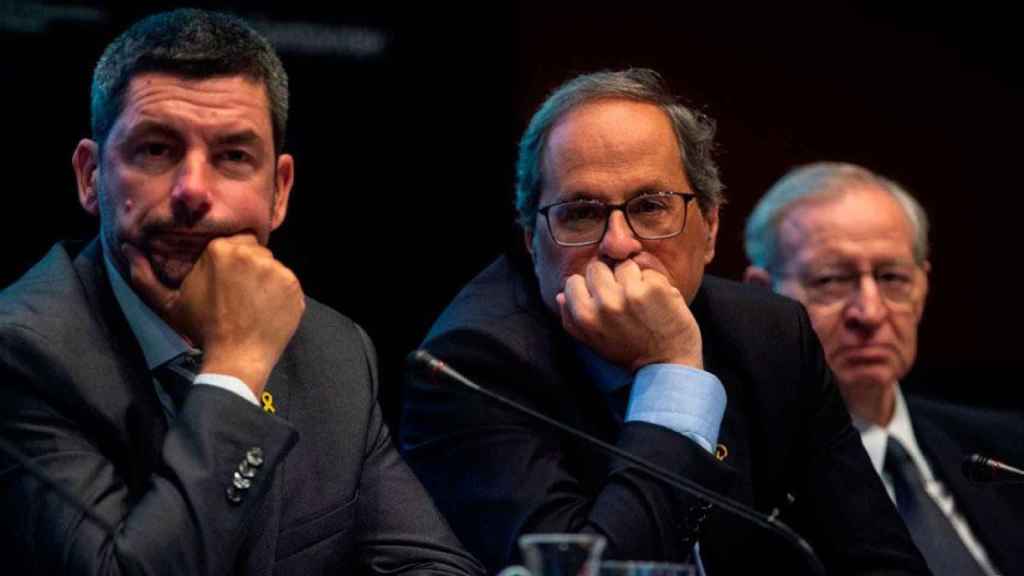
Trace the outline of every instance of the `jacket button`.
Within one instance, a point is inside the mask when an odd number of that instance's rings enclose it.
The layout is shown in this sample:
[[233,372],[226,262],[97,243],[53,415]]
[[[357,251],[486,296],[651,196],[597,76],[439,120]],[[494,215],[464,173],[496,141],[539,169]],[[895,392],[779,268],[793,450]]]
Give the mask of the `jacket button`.
[[255,477],[256,473],[256,468],[249,465],[247,460],[243,460],[238,467],[238,474],[245,478],[251,479]]
[[245,458],[250,466],[257,468],[263,465],[264,460],[261,448],[257,447],[251,447],[246,453]]
[[242,476],[237,470],[234,474],[232,483],[234,487],[240,490],[248,490],[251,486],[251,480]]
[[243,498],[244,490],[237,489],[234,484],[227,486],[226,492],[226,496],[229,502],[233,504],[237,504],[241,502]]

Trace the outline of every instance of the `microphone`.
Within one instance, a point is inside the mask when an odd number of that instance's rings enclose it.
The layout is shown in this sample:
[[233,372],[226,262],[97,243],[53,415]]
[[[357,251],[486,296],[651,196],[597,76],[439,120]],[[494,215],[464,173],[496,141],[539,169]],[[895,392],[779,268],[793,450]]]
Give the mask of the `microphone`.
[[822,576],[826,574],[820,560],[809,543],[774,515],[766,515],[744,504],[708,489],[687,478],[674,474],[655,464],[601,440],[487,389],[470,380],[425,350],[421,349],[411,353],[408,358],[411,363],[426,369],[435,377],[439,374],[450,380],[458,383],[489,399],[530,417],[581,441],[589,446],[632,463],[635,467],[670,486],[702,499],[743,519],[778,535],[799,551],[815,574]]
[[962,473],[969,480],[975,483],[1013,483],[1024,482],[1024,471],[994,459],[976,453],[964,458],[962,465]]

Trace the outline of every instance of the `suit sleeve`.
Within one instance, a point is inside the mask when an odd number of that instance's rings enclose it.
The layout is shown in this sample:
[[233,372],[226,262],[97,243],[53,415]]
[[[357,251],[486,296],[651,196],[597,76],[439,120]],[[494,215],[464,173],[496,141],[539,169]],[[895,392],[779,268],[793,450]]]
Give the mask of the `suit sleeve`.
[[[78,507],[67,502],[5,455],[0,466],[0,489],[6,502],[1,531],[6,565],[13,573],[50,574],[228,574],[250,526],[260,521],[256,514],[269,492],[274,470],[296,442],[296,433],[286,422],[268,415],[231,393],[205,386],[192,390],[179,415],[169,427],[161,445],[152,447],[156,462],[145,463],[146,454],[132,454],[116,430],[86,407],[69,405],[60,395],[61,388],[74,386],[76,375],[45,351],[56,349],[25,326],[5,328],[0,347],[0,435],[17,446],[51,478],[116,528],[112,534],[86,518]],[[241,490],[235,503],[226,495],[235,471],[250,452],[258,462],[249,488]],[[132,405],[123,417],[130,421],[140,417]]]
[[[359,540],[361,561],[369,572],[375,574],[405,574],[472,575],[484,574],[481,565],[464,550],[416,477],[399,455],[377,403],[373,402],[369,421],[365,458],[359,492]],[[367,335],[360,329],[373,391],[372,397],[377,398],[377,374],[375,352]]]
[[[510,410],[413,371],[408,373],[401,443],[406,457],[466,546],[493,572],[518,559],[517,536],[533,532],[585,532],[602,534],[609,540],[604,557],[683,560],[690,555],[705,508],[702,502],[665,486],[623,463],[587,451],[591,449]],[[575,402],[570,386],[543,369],[532,355],[498,339],[486,330],[454,329],[428,340],[426,347],[440,359],[485,386],[540,411],[557,416],[559,402]],[[632,421],[613,440],[617,446],[713,489],[721,490],[732,480],[732,472],[692,440],[660,426]]]

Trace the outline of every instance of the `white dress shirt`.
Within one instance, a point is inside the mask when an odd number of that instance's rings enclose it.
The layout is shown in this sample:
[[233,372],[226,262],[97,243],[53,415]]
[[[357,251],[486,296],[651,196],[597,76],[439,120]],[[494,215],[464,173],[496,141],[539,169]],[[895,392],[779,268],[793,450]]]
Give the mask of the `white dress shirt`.
[[900,389],[897,384],[894,412],[888,426],[882,427],[853,416],[853,421],[860,434],[862,442],[874,468],[881,478],[891,498],[895,501],[895,494],[892,478],[883,470],[888,439],[891,434],[902,443],[921,474],[927,492],[950,522],[968,550],[985,572],[991,576],[999,576],[984,549],[974,536],[967,522],[957,510],[953,496],[945,486],[933,473],[928,462],[916,441],[908,410]]

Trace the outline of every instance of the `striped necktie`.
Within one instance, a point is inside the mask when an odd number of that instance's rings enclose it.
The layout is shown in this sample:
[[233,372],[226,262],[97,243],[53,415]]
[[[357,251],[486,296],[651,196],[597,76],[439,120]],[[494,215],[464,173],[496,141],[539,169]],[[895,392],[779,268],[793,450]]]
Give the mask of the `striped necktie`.
[[164,390],[172,399],[176,412],[180,412],[186,397],[200,369],[202,357],[200,352],[186,352],[170,360],[154,370],[153,374]]
[[933,573],[937,576],[951,575],[960,576],[984,575],[983,571],[966,547],[949,520],[932,497],[927,492],[920,472],[903,445],[894,436],[889,436],[886,451],[884,470],[890,474],[893,482],[897,507],[915,543],[921,551]]

